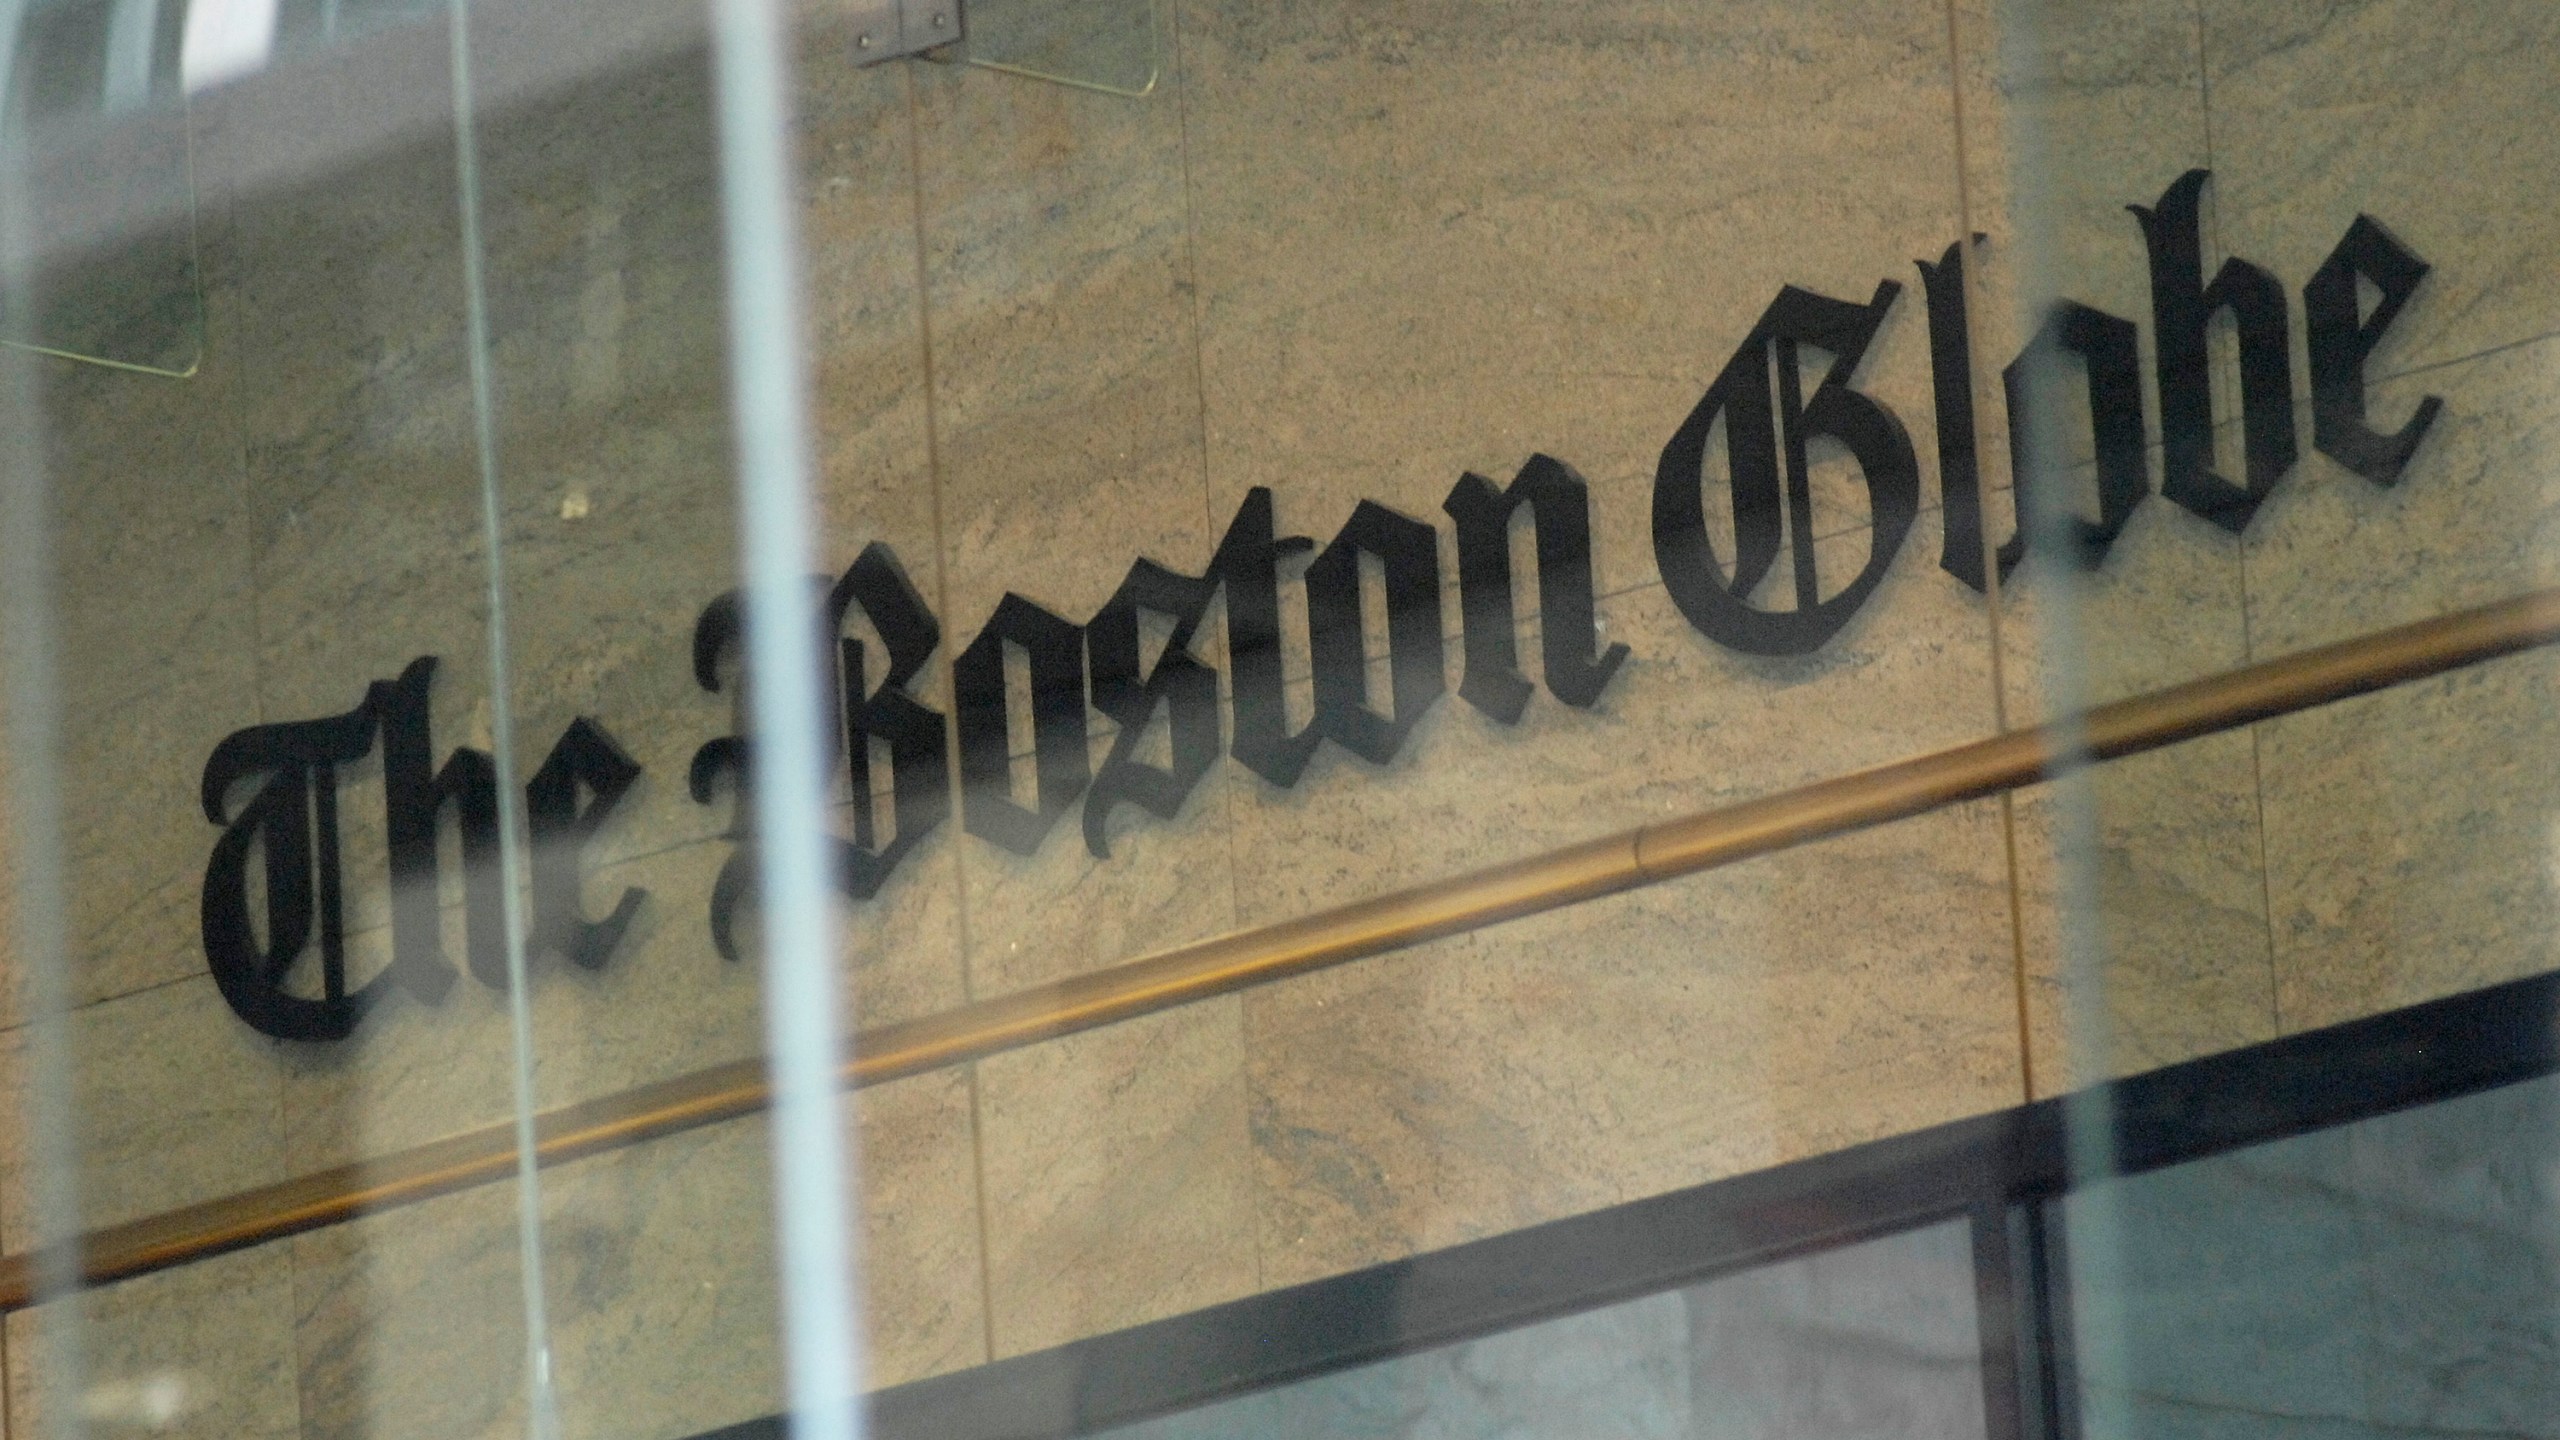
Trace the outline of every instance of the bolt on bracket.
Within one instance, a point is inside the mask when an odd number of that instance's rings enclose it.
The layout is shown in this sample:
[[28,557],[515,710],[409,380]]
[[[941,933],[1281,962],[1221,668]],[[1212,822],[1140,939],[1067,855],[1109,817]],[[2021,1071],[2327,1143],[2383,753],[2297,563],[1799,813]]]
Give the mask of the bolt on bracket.
[[961,0],[875,0],[854,14],[854,63],[859,68],[910,56],[960,41],[964,32]]

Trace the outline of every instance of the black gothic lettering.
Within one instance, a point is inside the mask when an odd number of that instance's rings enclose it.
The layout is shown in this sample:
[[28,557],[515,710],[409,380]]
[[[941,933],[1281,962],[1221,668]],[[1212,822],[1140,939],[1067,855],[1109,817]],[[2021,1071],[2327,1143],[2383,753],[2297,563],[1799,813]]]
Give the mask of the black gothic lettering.
[[[945,717],[916,700],[908,690],[941,642],[940,625],[885,542],[869,544],[829,594],[827,633],[836,637],[837,675],[829,694],[840,697],[842,742],[854,811],[855,839],[838,845],[839,888],[856,900],[873,897],[906,856],[948,817],[950,801]],[[869,741],[885,742],[890,756],[894,835],[884,847],[877,841]],[[887,671],[877,687],[866,692],[866,658],[861,641],[841,635],[847,615],[857,604],[882,640]]]
[[[697,803],[710,804],[722,779],[730,781],[734,798],[729,837],[735,844],[715,878],[709,905],[709,928],[716,952],[725,960],[736,961],[740,955],[734,928],[739,909],[749,892],[756,865],[751,811],[753,784],[750,747],[744,734],[734,733],[709,740],[697,749],[688,766],[688,791]],[[692,643],[694,676],[702,689],[716,694],[722,690],[721,659],[736,652],[743,661],[744,592],[731,591],[711,601],[697,619]],[[742,672],[738,707],[742,713],[750,706]]]
[[[944,717],[916,700],[908,689],[940,643],[940,626],[889,546],[875,541],[831,587],[822,577],[811,577],[829,638],[817,660],[853,809],[854,837],[834,839],[834,873],[838,890],[855,899],[871,899],[910,852],[949,815],[950,802]],[[737,845],[714,881],[708,920],[716,951],[726,960],[740,958],[735,928],[740,907],[752,893],[754,872],[752,744],[742,732],[714,738],[697,749],[688,769],[688,790],[698,803],[711,803],[725,778],[736,799],[729,836]],[[723,659],[744,652],[744,595],[733,591],[714,600],[698,618],[693,639],[694,676],[704,691],[721,692]],[[876,737],[889,747],[895,835],[885,845],[878,843],[869,743]],[[866,646],[841,632],[856,606],[870,622],[886,650],[886,675],[866,693]],[[741,675],[741,713],[752,714],[752,685]]]
[[448,803],[456,810],[465,874],[467,955],[473,973],[485,983],[503,990],[507,981],[499,867],[494,764],[484,752],[459,748],[440,771],[433,767],[428,700],[436,659],[424,657],[412,662],[397,681],[373,689],[381,720],[391,896],[394,967],[420,977],[410,986],[422,994],[450,983],[450,970],[442,955],[437,843],[441,816]]
[[1935,413],[1938,436],[1943,536],[1940,567],[1978,592],[1987,592],[1984,532],[1966,282],[1962,243],[1951,244],[1938,262],[1915,261],[1923,281],[1928,315]]
[[[1365,500],[1305,573],[1313,672],[1314,716],[1295,734],[1288,729],[1278,583],[1280,559],[1313,547],[1307,537],[1276,537],[1271,491],[1254,487],[1221,541],[1208,575],[1225,593],[1234,698],[1234,756],[1276,786],[1294,785],[1320,741],[1329,738],[1377,764],[1391,758],[1415,723],[1446,688],[1444,642],[1440,622],[1437,536],[1429,525]],[[1360,553],[1377,557],[1384,571],[1388,614],[1391,715],[1368,707],[1360,601]]]
[[[2370,217],[2360,215],[2304,289],[2312,391],[2314,441],[2317,449],[2379,486],[2392,486],[2444,408],[2440,397],[2426,396],[2402,429],[2386,437],[2367,426],[2364,364],[2431,268]],[[2361,315],[2360,281],[2371,281],[2380,293],[2371,317]]]
[[[725,960],[736,961],[740,954],[734,930],[738,909],[750,889],[750,880],[756,869],[750,811],[752,782],[748,747],[743,736],[733,734],[716,737],[697,748],[688,768],[688,791],[697,803],[710,804],[723,777],[732,782],[734,803],[728,836],[734,846],[715,878],[709,905],[709,927],[715,950]],[[710,619],[708,612],[697,623],[697,636],[704,620]]]
[[[1308,567],[1305,579],[1312,653],[1316,729],[1371,763],[1386,763],[1446,687],[1437,538],[1432,526],[1363,499],[1326,549]],[[1368,706],[1359,556],[1365,552],[1381,561],[1387,609],[1391,713],[1382,715]]]
[[[1907,433],[1893,412],[1847,384],[1901,288],[1886,280],[1864,306],[1786,286],[1665,448],[1658,465],[1653,504],[1654,543],[1667,590],[1692,625],[1717,642],[1749,654],[1809,654],[1837,632],[1880,584],[1917,514],[1917,463]],[[1855,458],[1869,491],[1873,533],[1867,565],[1839,594],[1821,600],[1815,563],[1807,444],[1814,435],[1837,439]],[[1718,417],[1725,420],[1738,544],[1733,576],[1726,581],[1706,527],[1702,491],[1708,439]],[[1782,533],[1791,528],[1796,604],[1791,610],[1761,610],[1748,599],[1773,566]],[[1832,355],[1832,364],[1809,401],[1801,395],[1800,348],[1806,345]],[[1779,393],[1773,415],[1768,376],[1774,365]],[[1779,489],[1780,441],[1786,462],[1784,500]]]
[[1224,591],[1233,695],[1233,756],[1274,786],[1294,785],[1323,735],[1314,722],[1294,734],[1289,731],[1285,705],[1285,672],[1279,602],[1278,569],[1281,559],[1313,549],[1313,541],[1301,536],[1276,537],[1272,491],[1258,486],[1251,489],[1219,545],[1208,573]]
[[[226,827],[208,863],[202,897],[202,931],[210,971],[228,1005],[262,1035],[289,1040],[342,1040],[381,997],[388,973],[352,991],[346,986],[340,840],[336,809],[337,767],[359,760],[372,749],[376,717],[371,696],[352,712],[326,719],[257,726],[231,735],[215,748],[203,772],[200,798],[209,821]],[[322,994],[312,999],[287,992],[286,981],[312,939],[315,859]],[[248,862],[252,845],[262,851],[267,935],[261,947],[250,919]],[[233,817],[226,800],[235,784],[261,774],[266,780]]]
[[[1082,828],[1091,855],[1108,859],[1107,827],[1113,806],[1132,802],[1161,819],[1171,819],[1217,758],[1221,742],[1216,675],[1187,648],[1217,589],[1214,579],[1181,575],[1142,558],[1085,629],[1094,705],[1118,724],[1118,733],[1086,797]],[[1133,756],[1160,706],[1167,716],[1172,762],[1164,769],[1138,762]],[[1141,612],[1167,616],[1173,627],[1153,668],[1143,670]]]
[[[2200,196],[2211,172],[2191,169],[2163,193],[2156,208],[2127,207],[2139,220],[2147,245],[2151,273],[2164,453],[2163,494],[2175,503],[2238,534],[2297,459],[2292,405],[2286,296],[2271,274],[2237,257],[2226,260],[2209,286],[2204,283],[2199,220]],[[2246,483],[2236,486],[2213,470],[2215,418],[2210,378],[2208,328],[2214,314],[2230,311],[2238,337]]]
[[[2149,493],[2136,330],[2133,323],[2070,300],[2055,302],[2033,341],[2002,373],[2010,420],[2010,443],[2020,523],[2017,532],[1998,554],[2004,578],[2022,560],[2031,534],[2052,535],[2083,568],[2098,565],[2136,507]],[[2068,465],[2055,444],[2063,402],[2065,354],[2080,357],[2086,369],[2085,391],[2094,442],[2100,517],[2096,522],[2062,513],[2054,492]]]
[[[967,831],[1020,855],[1032,854],[1058,818],[1083,794],[1091,779],[1082,629],[1016,594],[1007,593],[981,632],[954,662],[953,675],[964,793],[964,824]],[[1025,808],[1011,799],[1009,714],[1003,649],[1008,642],[1021,646],[1029,661],[1036,778],[1034,807]]]
[[1530,510],[1536,538],[1544,679],[1552,694],[1577,708],[1593,705],[1629,650],[1619,643],[1594,656],[1597,645],[1587,482],[1568,465],[1539,453],[1523,466],[1506,492],[1472,471],[1463,475],[1442,506],[1456,524],[1465,663],[1459,695],[1505,724],[1517,723],[1531,696],[1531,687],[1518,669],[1508,527],[1513,513],[1525,503]]
[[[443,997],[456,975],[441,945],[438,831],[448,805],[456,814],[464,863],[468,949],[472,973],[496,989],[508,983],[494,765],[484,752],[460,748],[439,771],[433,768],[429,708],[436,658],[422,656],[393,681],[373,683],[359,708],[329,719],[252,727],[224,739],[206,763],[201,794],[207,817],[226,828],[207,866],[202,919],[209,966],[229,1004],[251,1026],[278,1039],[343,1039],[392,983],[430,1003]],[[554,948],[591,967],[603,963],[642,895],[629,890],[612,919],[590,926],[578,915],[579,851],[639,773],[590,720],[574,721],[526,790],[533,839],[534,945]],[[343,887],[337,770],[371,753],[377,733],[381,738],[393,957],[382,975],[350,991],[345,973]],[[247,866],[252,844],[263,852],[268,934],[262,947],[249,920]],[[288,992],[284,982],[313,939],[316,919],[322,990],[317,999]],[[227,794],[241,781],[260,774],[266,781],[234,817],[227,813]],[[584,812],[576,807],[581,785],[595,797]]]
[[[581,877],[584,849],[641,774],[640,768],[592,720],[582,717],[574,720],[527,785],[527,819],[531,840],[532,931],[529,951],[555,951],[586,969],[600,969],[618,944],[646,895],[638,888],[626,888],[607,919],[589,922],[583,914]],[[582,788],[591,798],[583,811],[578,804]]]
[[[715,878],[709,909],[709,926],[715,949],[725,961],[740,958],[734,930],[737,911],[750,890],[755,867],[753,840],[751,751],[743,732],[717,737],[697,748],[688,766],[688,791],[697,803],[710,804],[722,779],[730,781],[734,798],[729,835],[735,845]],[[723,658],[736,653],[743,664],[745,603],[743,591],[731,591],[712,600],[698,617],[692,639],[693,670],[699,687],[717,694],[723,689],[720,668]],[[738,700],[742,726],[750,703],[742,671]]]
[[[886,545],[871,544],[839,578],[810,577],[823,642],[815,663],[851,833],[831,835],[834,884],[852,900],[871,899],[960,805],[968,832],[1028,856],[1079,800],[1087,849],[1107,859],[1113,813],[1125,803],[1170,820],[1218,761],[1219,676],[1192,648],[1213,605],[1223,600],[1233,699],[1230,755],[1276,787],[1293,786],[1326,740],[1378,765],[1392,761],[1448,687],[1438,533],[1431,524],[1363,499],[1328,544],[1278,532],[1273,492],[1252,488],[1198,576],[1143,559],[1082,627],[1010,592],[952,666],[953,715],[929,709],[914,692],[943,640],[940,624]],[[437,660],[421,657],[342,716],[243,729],[217,745],[202,775],[202,807],[221,829],[200,900],[207,962],[227,1003],[262,1034],[301,1041],[343,1038],[394,989],[437,1000],[458,974],[441,941],[440,838],[449,812],[460,837],[469,969],[495,988],[508,983],[495,763],[466,747],[436,766],[428,703]],[[1652,498],[1652,540],[1666,590],[1694,629],[1736,652],[1805,655],[1828,643],[1875,594],[1918,518],[1918,463],[1900,418],[1853,382],[1902,288],[1887,279],[1862,303],[1783,286],[1659,453]],[[2100,564],[2150,490],[2137,326],[2074,301],[2058,302],[2004,372],[2019,528],[1995,550],[1986,532],[1964,245],[1922,261],[1944,519],[1939,567],[1979,592],[2012,573],[2036,545],[2084,567]],[[2150,267],[2164,445],[2163,494],[2238,534],[2295,463],[2286,294],[2268,272],[2235,257],[2204,277],[2201,168],[2183,175],[2138,216]],[[1501,723],[1518,723],[1535,693],[1520,658],[1510,528],[1526,506],[1536,554],[1544,684],[1567,705],[1594,706],[1630,653],[1597,637],[1589,485],[1565,461],[1534,453],[1508,485],[1463,473],[1441,506],[1454,522],[1464,651],[1460,696]],[[2304,289],[2315,446],[2379,486],[2394,485],[2444,409],[2432,395],[2389,434],[2369,425],[2366,366],[2430,268],[2373,219],[2360,215]],[[527,949],[599,969],[629,930],[645,892],[626,888],[603,920],[586,916],[582,858],[641,772],[593,720],[577,719],[526,784],[531,919]],[[731,789],[730,852],[712,887],[708,926],[719,954],[738,959],[737,921],[755,886],[755,685],[744,669],[747,609],[736,591],[705,606],[692,636],[694,674],[706,692],[734,691],[735,725],[694,752],[687,785],[698,803]],[[357,984],[347,974],[339,785],[343,768],[369,756],[380,738],[392,913],[390,964]],[[1845,449],[1869,494],[1866,566],[1827,598],[1818,569],[1810,460],[1817,440]],[[2216,473],[2211,330],[2227,315],[2237,336],[2244,469],[2238,482]],[[1291,728],[1281,600],[1283,564],[1302,558],[1312,683],[1309,722]],[[2095,519],[2065,502],[2060,418],[2085,402],[2094,448]],[[1013,794],[1009,646],[1028,657],[1035,782],[1027,802]],[[1723,433],[1735,540],[1729,568],[1709,532],[1704,485],[1717,432]],[[1369,561],[1383,577],[1385,694],[1373,702],[1363,599]],[[1118,727],[1099,768],[1092,761],[1089,707]],[[1169,741],[1167,763],[1139,760],[1160,721]],[[1785,555],[1793,594],[1761,595]],[[1807,394],[1805,351],[1830,357]],[[874,750],[887,756],[886,818]],[[858,612],[878,644],[849,633]],[[1148,630],[1167,632],[1150,662]]]

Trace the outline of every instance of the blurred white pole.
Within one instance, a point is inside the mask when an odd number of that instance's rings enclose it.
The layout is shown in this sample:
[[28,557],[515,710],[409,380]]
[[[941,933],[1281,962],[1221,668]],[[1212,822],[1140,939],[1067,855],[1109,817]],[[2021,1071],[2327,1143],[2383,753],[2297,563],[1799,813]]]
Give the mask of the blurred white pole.
[[153,57],[159,28],[160,0],[115,0],[107,32],[101,100],[103,110],[114,112],[140,107],[149,100]]
[[[2102,917],[2100,808],[2082,720],[2091,697],[2079,603],[2087,582],[2066,563],[2068,521],[2047,487],[2030,493],[2017,518],[2022,531],[2038,531],[2019,579],[2035,589],[2046,708],[2063,732],[2056,743],[2073,768],[2050,785],[2066,1050],[2076,1087],[2065,1093],[2062,1109],[2070,1204],[2053,1203],[2047,1217],[2063,1241],[2062,1301],[2071,1338],[2070,1396],[2083,1440],[2126,1440],[2123,1388],[2134,1376],[2126,1306],[2129,1253],[2115,1099],[2102,1083],[2115,1075],[2115,1024],[2109,997],[2109,939]],[[2033,334],[2051,300],[2066,293],[2067,268],[2055,230],[2056,178],[2081,136],[2051,129],[2049,105],[2015,104],[2009,134],[2017,334]],[[2015,0],[2000,8],[1995,23],[2005,86],[2020,96],[2049,97],[2058,86],[2043,17],[2069,9],[2070,0]],[[2031,381],[2026,417],[2012,416],[2012,426],[2032,426],[2042,454],[2066,454],[2058,426],[2063,407],[2034,398],[2051,381]]]
[[751,707],[753,808],[763,932],[767,1045],[774,1098],[775,1203],[788,1396],[793,1440],[856,1440],[862,1427],[856,1399],[861,1391],[851,1218],[854,1171],[843,1125],[832,900],[824,848],[826,780],[816,659],[821,652],[806,577],[811,571],[810,456],[789,55],[791,7],[777,0],[711,0],[718,102],[733,420],[738,445],[739,513]]
[[[22,1434],[40,1430],[46,1440],[79,1440],[88,1432],[82,1407],[90,1317],[75,1240],[82,1230],[79,1115],[75,1074],[80,1055],[72,1034],[61,773],[63,759],[54,581],[55,527],[39,380],[27,356],[0,359],[0,695],[0,745],[6,749],[5,808],[14,860],[15,924],[5,936],[25,987],[23,1112],[0,1121],[24,1126],[23,1159],[32,1244],[39,1341],[32,1357],[36,1383],[49,1399],[35,1425],[17,1421]],[[0,133],[0,314],[30,305],[35,275],[27,145]],[[0,2],[0,117],[5,111],[23,5]]]
[[0,144],[14,140],[13,92],[17,65],[17,52],[28,8],[27,0],[0,0]]
[[493,767],[498,824],[501,915],[511,1036],[511,1079],[516,1145],[520,1285],[527,1344],[527,1440],[556,1440],[560,1430],[549,1340],[540,1183],[536,1154],[534,1055],[521,879],[528,873],[523,851],[524,803],[516,765],[511,642],[502,492],[478,161],[477,111],[472,75],[469,0],[448,0],[448,24],[467,353],[481,509],[487,617]]

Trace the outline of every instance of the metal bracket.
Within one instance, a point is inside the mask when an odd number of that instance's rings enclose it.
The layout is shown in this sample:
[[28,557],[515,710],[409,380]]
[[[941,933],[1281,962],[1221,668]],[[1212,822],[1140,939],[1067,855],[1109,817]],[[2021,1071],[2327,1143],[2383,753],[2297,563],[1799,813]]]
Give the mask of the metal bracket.
[[911,56],[961,40],[964,30],[961,0],[874,0],[870,6],[854,14],[854,62],[858,68]]

